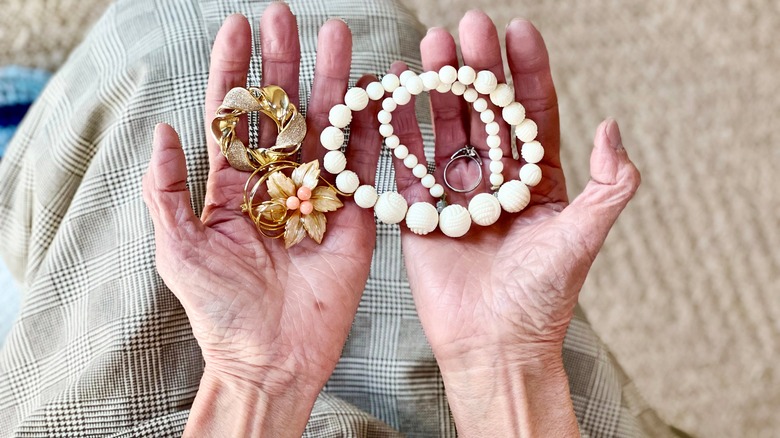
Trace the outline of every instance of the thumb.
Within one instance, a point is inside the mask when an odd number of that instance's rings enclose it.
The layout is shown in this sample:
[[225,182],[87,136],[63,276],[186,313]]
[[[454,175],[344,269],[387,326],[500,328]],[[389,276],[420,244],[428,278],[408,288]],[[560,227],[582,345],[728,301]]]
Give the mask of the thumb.
[[615,120],[607,119],[598,127],[590,160],[591,179],[583,191],[558,217],[575,228],[585,244],[585,249],[591,259],[595,258],[613,225],[624,208],[635,193],[640,183],[640,173],[630,160],[623,146],[619,128]]

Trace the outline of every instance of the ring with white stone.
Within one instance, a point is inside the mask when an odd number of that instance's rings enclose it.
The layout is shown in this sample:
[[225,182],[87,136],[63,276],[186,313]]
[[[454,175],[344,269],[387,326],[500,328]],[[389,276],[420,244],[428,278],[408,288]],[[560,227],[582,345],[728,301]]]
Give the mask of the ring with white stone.
[[[474,146],[467,145],[455,152],[445,166],[443,173],[443,178],[446,186],[456,193],[467,193],[474,190],[479,186],[483,179],[482,172],[482,161]],[[455,188],[449,181],[447,175],[451,165],[456,161],[461,159],[467,159],[476,163],[478,170],[478,179],[473,185],[463,188]]]

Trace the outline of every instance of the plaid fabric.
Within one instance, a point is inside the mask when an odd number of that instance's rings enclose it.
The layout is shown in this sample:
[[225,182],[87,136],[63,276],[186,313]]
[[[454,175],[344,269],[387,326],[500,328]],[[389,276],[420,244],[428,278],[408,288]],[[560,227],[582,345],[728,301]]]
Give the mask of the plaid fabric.
[[[127,0],[114,4],[82,45],[55,77],[23,123],[0,167],[0,239],[4,258],[25,289],[21,313],[0,356],[0,436],[180,436],[204,367],[184,311],[156,273],[152,223],[141,197],[141,179],[150,158],[152,127],[165,120],[180,132],[186,154],[195,211],[201,211],[208,168],[203,125],[203,107],[210,45],[224,17],[233,12],[245,13],[256,26],[265,4],[254,0]],[[378,225],[377,245],[367,286],[342,358],[314,408],[305,436],[455,436],[441,378],[417,317],[403,267],[399,231],[395,226]],[[308,100],[313,75],[317,29],[329,17],[343,17],[354,32],[353,84],[362,73],[382,73],[398,58],[419,71],[419,41],[424,32],[414,18],[392,1],[317,0],[291,4],[298,17],[302,43],[301,97]],[[660,426],[651,433],[660,437],[666,429],[642,403],[579,312],[569,330],[563,355],[583,436],[641,436],[651,422]],[[389,155],[383,151],[377,178],[380,191],[394,188],[394,177]],[[419,113],[426,142],[432,143],[432,131],[427,108]],[[260,61],[257,53],[251,65],[250,84],[260,81]]]

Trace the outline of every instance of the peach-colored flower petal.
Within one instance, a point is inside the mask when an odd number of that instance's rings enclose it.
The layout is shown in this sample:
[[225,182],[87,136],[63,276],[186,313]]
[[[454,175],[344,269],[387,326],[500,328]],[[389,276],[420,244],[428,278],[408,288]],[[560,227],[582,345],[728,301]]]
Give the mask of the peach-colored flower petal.
[[306,235],[308,231],[304,228],[304,224],[302,220],[302,217],[297,211],[292,214],[286,222],[284,236],[285,244],[285,248],[289,248],[300,242]]
[[313,190],[318,185],[320,172],[319,162],[316,160],[302,164],[293,171],[291,177],[296,187],[300,187],[304,186]]
[[296,194],[296,187],[292,179],[277,170],[269,176],[266,181],[269,196],[273,199],[286,199]]
[[326,229],[326,220],[325,215],[317,211],[315,211],[310,214],[301,217],[301,221],[308,235],[319,244],[322,240]]
[[335,190],[327,186],[318,186],[313,191],[310,201],[313,205],[315,210],[322,212],[329,212],[334,211],[343,206],[343,204],[340,200]]

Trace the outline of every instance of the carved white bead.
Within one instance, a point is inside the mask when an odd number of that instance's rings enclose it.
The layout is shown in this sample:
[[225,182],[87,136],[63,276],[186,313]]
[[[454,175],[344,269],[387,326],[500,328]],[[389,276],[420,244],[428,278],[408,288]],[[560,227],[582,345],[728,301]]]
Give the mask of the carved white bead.
[[544,149],[540,142],[536,141],[531,141],[533,142],[524,143],[522,147],[521,152],[523,159],[528,163],[538,163],[543,158],[544,154]]
[[384,110],[380,110],[377,115],[377,118],[381,125],[382,124],[387,124],[391,123],[392,119],[392,113],[389,112]]
[[474,82],[474,88],[481,94],[485,95],[489,95],[496,87],[497,83],[497,79],[494,73],[488,70],[483,70],[478,72],[476,78]]
[[409,207],[406,216],[406,226],[414,233],[420,235],[425,235],[436,229],[439,221],[439,215],[435,207],[431,204],[427,202],[416,202]]
[[494,90],[490,94],[490,98],[493,103],[498,107],[503,108],[507,106],[514,101],[514,90],[507,84],[498,84]]
[[358,187],[359,185],[359,179],[356,173],[350,170],[344,170],[337,175],[336,180],[336,186],[340,192],[352,194]]
[[383,110],[387,111],[392,113],[392,112],[396,110],[397,106],[397,104],[393,98],[392,97],[388,97],[383,100],[382,105]]
[[524,209],[528,204],[530,200],[530,192],[527,186],[519,180],[511,180],[502,185],[498,191],[497,196],[502,208],[509,213],[516,213]]
[[458,75],[457,71],[454,66],[448,65],[444,65],[446,66],[441,67],[439,71],[439,77],[442,83],[450,84],[454,83],[457,79]]
[[352,119],[352,112],[346,105],[342,104],[336,104],[329,112],[329,121],[334,127],[341,128],[348,126]]
[[520,124],[524,119],[526,114],[525,109],[521,103],[517,102],[513,102],[508,105],[502,109],[502,116],[505,121],[510,125],[515,126]]
[[418,95],[424,91],[424,85],[421,78],[416,75],[408,79],[405,86],[409,92],[413,95]]
[[439,198],[444,195],[444,188],[441,184],[435,183],[429,190],[430,195],[435,198]]
[[504,166],[502,161],[491,161],[489,167],[491,173],[501,173],[503,170]]
[[519,173],[520,180],[528,186],[532,187],[537,185],[541,180],[542,174],[541,170],[537,164],[529,163],[522,166]]
[[410,78],[415,77],[417,76],[415,72],[411,70],[404,70],[399,76],[399,81],[401,86],[406,86]]
[[496,135],[488,135],[487,140],[487,144],[491,149],[498,148],[499,148],[501,144],[501,140],[500,136]]
[[398,145],[393,151],[394,156],[399,159],[404,159],[408,156],[409,152],[408,148],[404,145]]
[[421,182],[422,186],[428,189],[432,188],[436,183],[435,182],[435,178],[432,174],[427,174],[421,178]]
[[470,66],[464,65],[458,69],[457,77],[458,81],[459,81],[465,85],[471,85],[474,81],[477,75],[476,71]]
[[363,88],[358,87],[354,87],[349,89],[345,95],[345,104],[353,111],[361,111],[367,107],[369,101],[369,97],[367,93]]
[[339,150],[332,150],[325,154],[323,161],[323,166],[325,170],[334,175],[338,174],[344,170],[346,166],[347,162],[345,155]]
[[422,178],[427,175],[427,167],[423,164],[417,164],[412,170],[413,175],[418,178]]
[[451,89],[451,84],[446,83],[442,81],[436,89],[437,92],[444,94],[444,93],[448,93]]
[[481,112],[485,111],[486,110],[488,106],[487,101],[483,98],[481,97],[474,101],[473,106],[476,111]]
[[370,208],[374,207],[378,197],[376,190],[372,185],[361,185],[355,192],[353,196],[356,204],[362,208]]
[[464,92],[463,96],[464,100],[470,103],[472,103],[476,101],[479,97],[479,93],[473,88],[469,88]]
[[457,204],[451,204],[444,208],[439,215],[439,227],[444,234],[452,238],[460,237],[466,234],[470,228],[472,222],[471,217],[467,209]]
[[535,140],[536,136],[538,132],[538,128],[536,124],[533,120],[529,119],[525,119],[516,127],[515,132],[517,138],[521,141],[525,143]]
[[405,87],[401,86],[401,87],[396,88],[393,92],[392,96],[394,101],[399,105],[404,105],[408,104],[411,100],[411,94]]
[[500,216],[501,212],[501,206],[497,198],[491,194],[485,193],[481,193],[472,198],[468,206],[468,211],[471,217],[472,221],[478,225],[487,226],[494,224]]
[[396,135],[392,135],[386,138],[385,139],[385,145],[390,149],[394,149],[400,145],[400,140]]
[[379,128],[379,133],[384,137],[388,137],[392,135],[393,135],[394,130],[392,125],[390,124],[381,124]]
[[419,76],[423,83],[425,92],[428,91],[437,89],[441,82],[438,73],[433,71],[428,71],[423,73]]
[[454,95],[459,96],[463,95],[466,90],[466,86],[458,81],[457,81],[452,84],[450,91],[454,94]]
[[387,92],[392,93],[395,89],[399,87],[400,83],[398,76],[392,73],[388,73],[382,77],[381,81],[382,85]]
[[344,134],[342,130],[333,126],[327,126],[322,132],[320,136],[320,142],[325,149],[332,150],[330,151],[340,149],[340,148],[344,142],[345,138]]
[[402,221],[405,217],[408,206],[407,202],[403,196],[396,192],[385,192],[379,196],[374,207],[377,218],[382,222],[386,224],[396,224]]
[[368,97],[372,100],[379,100],[384,96],[385,92],[384,88],[380,82],[372,82],[367,85],[366,90]]
[[492,173],[489,178],[489,180],[492,186],[500,186],[504,183],[504,178],[502,174],[498,173]]
[[413,154],[408,154],[403,160],[404,166],[410,169],[414,168],[418,163],[418,158]]
[[500,127],[497,122],[493,122],[487,123],[485,127],[486,133],[489,135],[498,135],[499,131],[500,131]]
[[495,114],[492,110],[488,109],[486,109],[486,110],[480,113],[480,119],[483,123],[487,124],[495,121]]
[[494,161],[502,160],[503,158],[503,152],[500,148],[496,147],[498,148],[491,148],[488,153],[491,160]]

